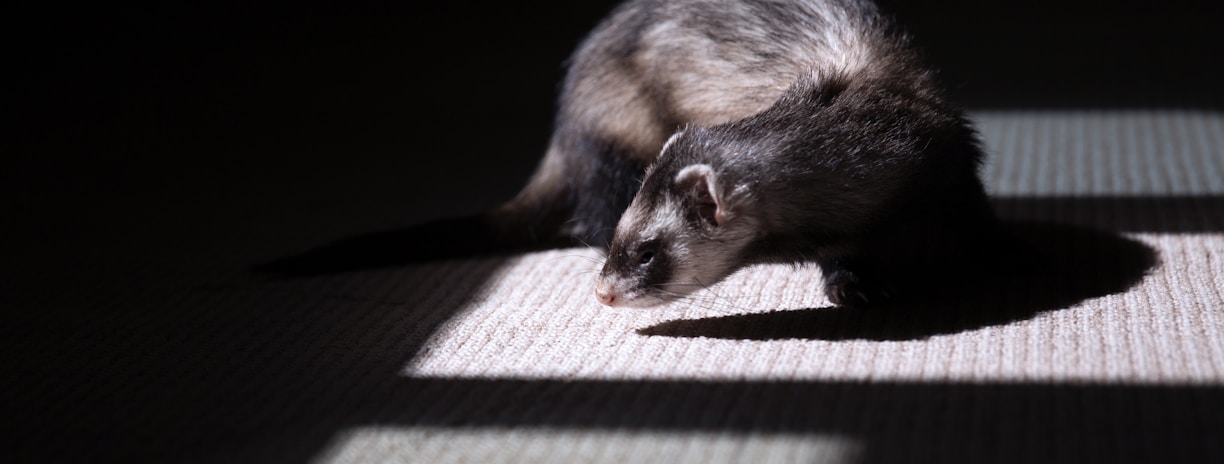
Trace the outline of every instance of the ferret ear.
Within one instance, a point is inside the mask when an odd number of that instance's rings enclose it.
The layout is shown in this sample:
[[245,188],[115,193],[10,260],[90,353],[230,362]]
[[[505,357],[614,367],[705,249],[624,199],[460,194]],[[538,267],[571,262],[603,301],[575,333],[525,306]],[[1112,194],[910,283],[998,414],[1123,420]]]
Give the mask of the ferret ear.
[[713,168],[706,164],[694,164],[681,169],[675,179],[675,184],[682,192],[686,192],[697,204],[699,216],[711,224],[717,226],[724,226],[729,219],[728,211],[720,188],[717,182]]

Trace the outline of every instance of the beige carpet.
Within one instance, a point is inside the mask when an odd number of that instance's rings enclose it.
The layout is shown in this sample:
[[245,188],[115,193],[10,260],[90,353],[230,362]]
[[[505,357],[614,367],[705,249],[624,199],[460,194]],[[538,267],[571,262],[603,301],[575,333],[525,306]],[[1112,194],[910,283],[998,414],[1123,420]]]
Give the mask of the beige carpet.
[[[310,210],[280,210],[279,216],[249,218],[248,227],[186,242],[170,238],[151,243],[114,236],[86,239],[121,245],[82,256],[68,269],[36,269],[6,291],[7,304],[35,314],[26,325],[47,330],[34,337],[12,324],[2,329],[17,382],[3,388],[10,399],[5,440],[29,461],[407,462],[1224,462],[1224,114],[1212,110],[975,112],[991,156],[985,175],[1001,216],[1057,264],[1051,273],[976,290],[975,297],[900,311],[852,311],[829,307],[814,267],[764,266],[749,268],[690,300],[651,310],[602,308],[591,295],[598,254],[582,248],[386,268],[310,278],[268,280],[245,273],[244,265],[310,246],[306,238],[281,242],[275,228],[303,222]],[[29,286],[40,274],[69,275],[70,288]],[[126,258],[122,245],[160,251]]]

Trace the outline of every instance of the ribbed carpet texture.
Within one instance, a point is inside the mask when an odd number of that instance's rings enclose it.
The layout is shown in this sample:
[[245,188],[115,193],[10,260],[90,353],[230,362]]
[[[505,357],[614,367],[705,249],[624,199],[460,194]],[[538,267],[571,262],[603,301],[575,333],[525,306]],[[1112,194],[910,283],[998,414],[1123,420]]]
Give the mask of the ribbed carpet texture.
[[225,245],[141,245],[165,249],[149,258],[76,263],[72,271],[32,269],[31,273],[70,272],[78,284],[71,289],[15,289],[7,296],[55,334],[33,337],[12,326],[3,329],[8,349],[28,353],[13,367],[25,375],[4,390],[15,401],[5,436],[18,455],[33,461],[377,462],[1224,462],[1224,115],[1211,110],[986,110],[973,113],[990,155],[984,174],[998,212],[1009,228],[1052,264],[1041,273],[965,288],[963,298],[879,311],[834,308],[822,292],[816,267],[777,265],[749,267],[692,298],[655,309],[604,308],[593,298],[593,280],[601,259],[597,251],[578,248],[390,267],[311,277],[271,279],[249,274],[243,266],[312,245],[274,242],[275,231],[235,232]]

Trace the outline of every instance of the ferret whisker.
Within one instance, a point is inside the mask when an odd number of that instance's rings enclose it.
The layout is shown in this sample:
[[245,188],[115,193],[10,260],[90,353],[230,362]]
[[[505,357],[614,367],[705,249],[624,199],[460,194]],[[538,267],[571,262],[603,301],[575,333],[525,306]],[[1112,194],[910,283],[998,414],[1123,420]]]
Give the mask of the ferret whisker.
[[[749,311],[750,309],[734,303],[727,297],[718,293],[711,286],[698,281],[693,282],[677,282],[661,284],[652,286],[659,293],[673,297],[677,299],[687,298],[693,306],[722,313],[729,313],[733,311]],[[674,287],[700,287],[713,297],[712,299],[705,299],[687,294],[671,291],[663,287]]]
[[587,248],[595,248],[594,246],[590,244],[586,237],[576,236],[574,236],[573,239],[581,244]]
[[588,249],[596,252],[600,255],[606,258],[606,250],[602,247],[593,245],[588,241],[589,235],[586,237],[581,237],[575,236],[574,239],[580,243]]
[[602,265],[604,260],[599,259],[594,257],[584,255],[572,254],[564,255],[557,258],[576,258],[591,262],[597,265]]

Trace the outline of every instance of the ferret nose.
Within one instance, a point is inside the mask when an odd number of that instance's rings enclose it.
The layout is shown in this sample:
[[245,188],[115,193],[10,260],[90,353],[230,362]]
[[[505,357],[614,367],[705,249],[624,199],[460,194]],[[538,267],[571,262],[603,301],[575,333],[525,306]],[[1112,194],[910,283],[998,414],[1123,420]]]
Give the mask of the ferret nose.
[[616,296],[608,289],[603,285],[601,284],[596,286],[595,293],[597,300],[601,303],[608,306],[614,306]]

